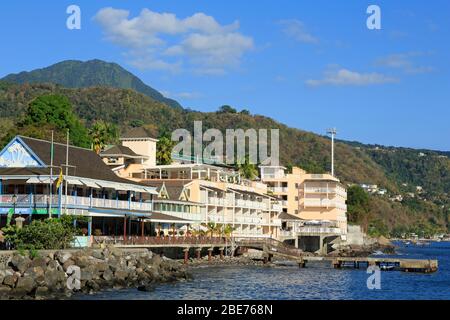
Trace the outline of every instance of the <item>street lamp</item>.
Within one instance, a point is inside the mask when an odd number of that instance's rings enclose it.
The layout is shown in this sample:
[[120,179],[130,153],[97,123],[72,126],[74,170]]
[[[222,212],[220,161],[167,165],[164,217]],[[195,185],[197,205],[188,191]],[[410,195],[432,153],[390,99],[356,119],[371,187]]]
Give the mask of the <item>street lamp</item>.
[[331,135],[331,175],[334,176],[334,143],[335,137],[337,133],[337,132],[336,128],[332,128],[327,130],[327,134]]

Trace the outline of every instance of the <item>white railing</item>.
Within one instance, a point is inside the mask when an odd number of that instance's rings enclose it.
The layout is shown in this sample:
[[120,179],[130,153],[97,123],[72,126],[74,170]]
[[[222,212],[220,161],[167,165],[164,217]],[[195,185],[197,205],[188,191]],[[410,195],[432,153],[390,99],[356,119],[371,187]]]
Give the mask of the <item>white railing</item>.
[[208,204],[212,205],[221,206],[228,206],[228,201],[226,199],[222,198],[208,198]]
[[271,210],[274,211],[281,212],[282,210],[282,205],[280,204],[272,204],[271,206]]
[[301,227],[297,229],[298,234],[299,233],[310,234],[336,234],[340,235],[341,234],[341,230],[340,228],[332,227]]
[[281,227],[282,223],[281,219],[272,219],[271,223],[274,227],[275,226]]
[[237,199],[235,201],[235,205],[236,207],[240,207],[254,209],[266,210],[267,208],[267,204],[263,202],[247,200]]
[[343,202],[333,200],[323,199],[304,199],[304,206],[307,207],[323,207],[340,208],[338,209],[346,210],[347,208],[346,204]]
[[285,230],[280,230],[279,233],[280,236],[286,237],[290,237],[295,236],[295,233],[293,231]]
[[199,213],[180,212],[172,211],[167,211],[155,210],[155,212],[160,212],[160,213],[172,216],[183,219],[189,220],[202,221],[204,217],[205,216]]
[[[91,208],[101,208],[122,209],[126,209],[146,211],[152,211],[152,202],[132,202],[121,200],[111,199],[95,198],[76,196],[69,196],[61,195],[61,202],[62,206],[77,206]],[[16,206],[25,206],[36,205],[45,206],[49,204],[50,196],[40,194],[36,195],[16,195]],[[13,195],[0,195],[0,203],[13,205]],[[59,204],[59,195],[55,193],[52,197],[52,205],[55,206]]]
[[268,190],[273,192],[274,193],[288,193],[288,187],[268,187]]

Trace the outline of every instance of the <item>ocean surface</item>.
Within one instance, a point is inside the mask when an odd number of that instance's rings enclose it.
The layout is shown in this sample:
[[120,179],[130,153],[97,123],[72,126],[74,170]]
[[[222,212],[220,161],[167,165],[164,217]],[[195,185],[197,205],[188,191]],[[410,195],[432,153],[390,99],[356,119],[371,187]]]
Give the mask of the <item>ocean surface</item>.
[[327,263],[308,264],[307,268],[301,269],[296,266],[259,267],[249,266],[203,266],[192,269],[194,280],[172,284],[161,284],[152,292],[140,292],[136,289],[130,289],[115,291],[107,291],[93,295],[80,295],[72,298],[77,299],[105,299],[109,300],[118,299],[135,300],[144,299],[148,300],[167,299],[210,299],[214,300],[241,299],[300,300],[304,299],[341,300],[380,300],[401,300],[424,299],[429,300],[450,299],[450,242],[435,242],[422,246],[408,246],[398,243],[397,255],[406,258],[439,259],[439,268],[438,272],[431,274],[409,273],[394,271],[381,272],[381,289],[368,289],[367,280],[370,275],[363,269],[334,269]]

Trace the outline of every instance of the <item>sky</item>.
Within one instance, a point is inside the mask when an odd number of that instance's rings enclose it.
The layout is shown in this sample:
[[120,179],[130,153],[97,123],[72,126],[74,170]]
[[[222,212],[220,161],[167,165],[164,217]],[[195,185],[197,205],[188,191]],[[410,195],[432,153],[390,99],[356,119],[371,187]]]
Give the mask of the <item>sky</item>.
[[[185,0],[109,1],[16,1],[0,3],[0,32],[2,43],[0,54],[0,76],[44,67],[66,59],[84,60],[99,59],[119,64],[165,95],[180,102],[184,107],[202,111],[214,111],[224,104],[273,118],[292,127],[323,134],[330,127],[337,127],[339,139],[387,145],[450,151],[450,40],[450,2],[446,0],[424,1],[361,1],[329,1],[268,0],[248,1]],[[68,29],[66,22],[70,15],[66,11],[69,5],[78,5],[81,13],[81,29]],[[372,30],[367,27],[369,5],[378,5],[381,13],[381,30]]]

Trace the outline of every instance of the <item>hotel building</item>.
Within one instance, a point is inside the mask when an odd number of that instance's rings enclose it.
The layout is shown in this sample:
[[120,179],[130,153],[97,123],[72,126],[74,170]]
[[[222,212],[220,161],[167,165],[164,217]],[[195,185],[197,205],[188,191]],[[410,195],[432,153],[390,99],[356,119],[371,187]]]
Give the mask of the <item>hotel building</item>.
[[283,212],[280,216],[283,227],[279,239],[284,240],[293,240],[297,246],[306,249],[313,247],[319,250],[334,241],[346,240],[347,228],[347,222],[346,213],[347,209],[346,202],[347,196],[345,188],[336,177],[329,174],[310,174],[299,168],[293,167],[291,173],[286,173],[286,168],[279,166],[260,166],[262,182],[266,184],[268,189],[281,203]]

